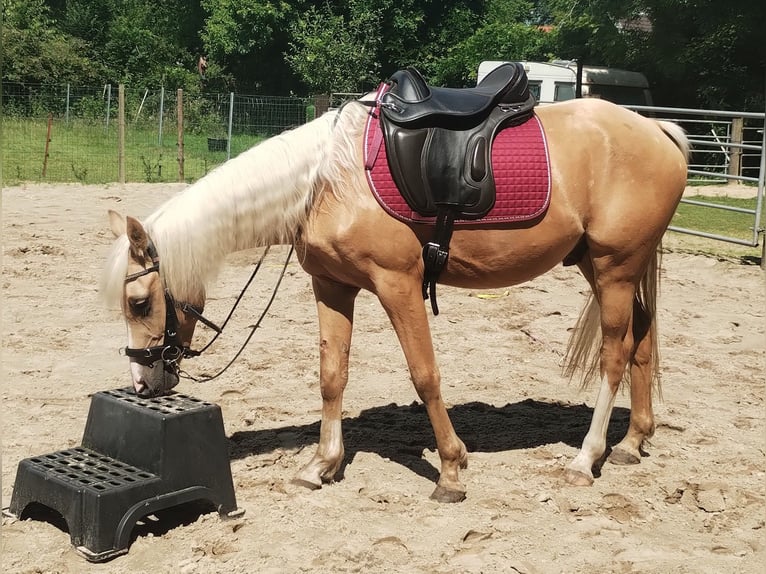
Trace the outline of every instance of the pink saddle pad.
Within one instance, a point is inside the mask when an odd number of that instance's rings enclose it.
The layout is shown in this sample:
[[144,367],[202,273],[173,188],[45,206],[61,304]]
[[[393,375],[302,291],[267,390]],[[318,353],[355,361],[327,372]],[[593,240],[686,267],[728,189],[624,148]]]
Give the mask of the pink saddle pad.
[[[455,225],[526,221],[535,218],[544,213],[550,203],[551,180],[547,144],[543,128],[535,114],[530,120],[518,126],[506,128],[498,133],[492,145],[491,158],[496,188],[496,202],[485,217],[477,220],[456,220]],[[364,144],[366,175],[371,191],[383,208],[391,215],[405,222],[431,223],[435,221],[435,217],[424,217],[412,210],[401,195],[390,173],[382,131],[378,117],[379,110],[375,109],[375,113],[371,113],[366,123]]]

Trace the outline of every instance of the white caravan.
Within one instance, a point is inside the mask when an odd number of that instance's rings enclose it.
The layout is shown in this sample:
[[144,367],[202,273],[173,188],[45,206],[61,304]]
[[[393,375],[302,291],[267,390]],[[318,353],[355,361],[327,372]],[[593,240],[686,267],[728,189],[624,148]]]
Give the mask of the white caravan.
[[[652,105],[652,100],[647,79],[642,73],[604,67],[583,66],[582,96],[602,98],[622,105]],[[572,61],[555,60],[549,63],[537,62],[522,62],[528,77],[530,90],[539,103],[549,103],[573,99],[575,95],[577,64]],[[505,62],[502,61],[484,61],[479,65],[477,84],[492,70]]]

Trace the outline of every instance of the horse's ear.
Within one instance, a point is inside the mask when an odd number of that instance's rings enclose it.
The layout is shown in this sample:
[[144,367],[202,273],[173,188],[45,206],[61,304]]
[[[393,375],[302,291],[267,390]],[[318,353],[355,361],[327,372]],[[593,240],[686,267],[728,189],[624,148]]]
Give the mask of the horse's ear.
[[111,230],[115,237],[116,238],[126,233],[126,223],[124,218],[119,213],[115,211],[110,209],[108,213],[110,225]]
[[126,216],[126,231],[130,246],[131,255],[136,259],[139,259],[145,256],[146,251],[148,244],[148,237],[143,227],[139,221],[131,216]]

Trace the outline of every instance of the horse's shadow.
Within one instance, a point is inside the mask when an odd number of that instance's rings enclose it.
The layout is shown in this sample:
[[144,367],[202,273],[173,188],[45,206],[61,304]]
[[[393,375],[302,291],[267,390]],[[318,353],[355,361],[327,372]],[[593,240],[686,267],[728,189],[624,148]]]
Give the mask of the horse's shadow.
[[[448,411],[458,436],[465,442],[469,452],[497,452],[538,447],[542,445],[560,442],[579,448],[590,424],[593,409],[583,404],[573,405],[527,399],[520,402],[497,407],[479,401],[453,406]],[[423,449],[436,449],[434,437],[424,406],[418,403],[407,405],[392,404],[363,410],[359,416],[343,418],[345,457],[339,477],[358,452],[371,452],[402,465],[419,475],[433,481],[438,480],[439,471],[422,456]],[[230,438],[231,458],[238,459],[270,452],[280,448],[301,448],[319,442],[319,422],[307,425],[282,427],[259,430],[234,432]],[[625,435],[629,421],[629,409],[617,407],[613,412],[607,439],[607,444],[615,444]]]

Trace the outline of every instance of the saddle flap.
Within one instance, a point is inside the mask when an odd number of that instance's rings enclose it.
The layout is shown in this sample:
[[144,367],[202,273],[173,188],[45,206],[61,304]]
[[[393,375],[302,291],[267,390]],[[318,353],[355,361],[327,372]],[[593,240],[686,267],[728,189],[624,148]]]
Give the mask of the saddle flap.
[[389,151],[388,158],[397,157],[410,158],[410,161],[389,161],[389,168],[395,182],[399,182],[399,190],[406,201],[417,211],[422,213],[435,214],[436,208],[432,200],[433,195],[430,191],[427,171],[422,167],[428,164],[424,155],[430,147],[425,144],[429,134],[429,130],[416,130],[396,129],[387,133],[386,147]]

